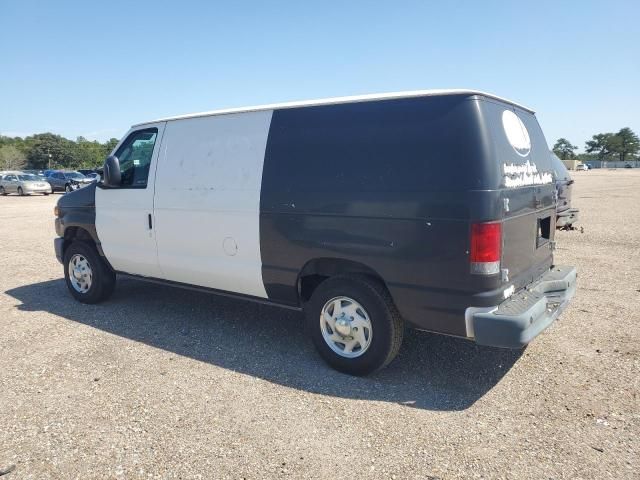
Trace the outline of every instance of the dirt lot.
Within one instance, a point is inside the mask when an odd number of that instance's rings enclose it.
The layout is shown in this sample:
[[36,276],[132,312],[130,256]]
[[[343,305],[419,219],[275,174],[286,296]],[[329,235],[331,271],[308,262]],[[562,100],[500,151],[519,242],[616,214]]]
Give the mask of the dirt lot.
[[128,280],[119,282],[115,297],[101,306],[85,306],[72,301],[61,278],[62,271],[53,254],[53,206],[58,197],[0,197],[0,470],[16,465],[3,479],[176,478],[530,478],[640,478],[640,170],[576,172],[575,206],[581,209],[583,232],[558,232],[557,262],[579,266],[579,290],[573,304],[550,330],[521,352],[476,347],[471,342],[413,331],[408,337],[398,359],[384,371],[367,379],[353,378],[333,372],[320,361],[301,330],[298,313]]

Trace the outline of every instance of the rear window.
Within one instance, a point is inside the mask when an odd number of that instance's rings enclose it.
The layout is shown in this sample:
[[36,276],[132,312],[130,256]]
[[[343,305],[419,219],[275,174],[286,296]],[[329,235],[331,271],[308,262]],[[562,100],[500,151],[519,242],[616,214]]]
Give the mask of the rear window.
[[65,175],[67,178],[74,179],[84,179],[85,177],[84,175],[78,172],[68,172],[70,173],[65,173]]
[[38,181],[39,179],[37,176],[33,175],[19,175],[18,178],[22,181]]

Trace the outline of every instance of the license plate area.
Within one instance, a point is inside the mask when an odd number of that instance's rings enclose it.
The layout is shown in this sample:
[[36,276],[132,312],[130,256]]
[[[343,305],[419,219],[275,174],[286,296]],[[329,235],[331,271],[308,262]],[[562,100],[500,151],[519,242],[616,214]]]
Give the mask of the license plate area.
[[549,217],[537,218],[536,247],[539,248],[546,245],[551,241],[552,225],[552,220],[551,216],[547,216]]

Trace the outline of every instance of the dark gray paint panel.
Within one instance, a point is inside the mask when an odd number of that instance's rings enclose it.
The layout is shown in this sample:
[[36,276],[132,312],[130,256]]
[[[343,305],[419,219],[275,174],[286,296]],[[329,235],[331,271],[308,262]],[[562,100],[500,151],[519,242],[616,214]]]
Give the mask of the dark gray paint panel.
[[[264,161],[260,221],[263,280],[270,299],[294,305],[298,304],[297,278],[307,262],[320,258],[342,259],[359,262],[380,275],[387,285],[402,315],[417,327],[465,336],[464,309],[469,306],[488,306],[500,303],[505,284],[498,275],[483,277],[470,275],[468,259],[470,222],[503,219],[504,197],[514,201],[510,215],[537,214],[536,197],[544,208],[552,205],[552,189],[540,188],[503,189],[502,164],[527,161],[516,154],[504,135],[499,113],[513,106],[475,96],[456,96],[415,98],[279,110],[274,111]],[[521,278],[533,275],[548,258],[538,258],[522,258]],[[536,240],[528,224],[517,242],[531,244]],[[533,115],[526,113],[528,123],[539,129]],[[536,133],[532,139],[539,150],[540,136]],[[544,160],[536,158],[530,158],[546,169]],[[520,246],[508,252],[514,255]]]
[[64,231],[70,227],[80,227],[87,231],[91,236],[99,248],[100,244],[97,234],[95,224],[95,195],[96,183],[94,182],[87,186],[66,194],[59,199],[57,203],[59,214],[56,227],[60,236],[64,236]]
[[459,313],[471,293],[497,288],[496,278],[480,279],[469,276],[468,252],[469,220],[476,215],[498,215],[499,192],[480,193],[471,191],[495,189],[501,179],[495,162],[484,161],[491,153],[492,144],[481,124],[480,100],[466,96],[447,96],[381,101],[274,111],[264,162],[260,222],[263,278],[269,298],[291,304],[298,303],[297,283],[299,273],[308,261],[318,258],[348,259],[367,266],[383,278],[403,316],[419,326],[464,336],[464,318]]
[[83,229],[90,235],[95,244],[99,254],[104,257],[104,253],[102,249],[100,240],[97,234],[95,222],[96,217],[95,202],[95,192],[98,184],[94,182],[87,186],[66,194],[59,199],[57,204],[59,211],[59,216],[55,221],[56,232],[60,237],[65,237],[65,233],[69,228],[76,227]]
[[[552,262],[552,252],[549,243],[540,247],[536,244],[538,220],[555,215],[555,201],[554,196],[555,182],[546,184],[502,189],[502,198],[508,200],[509,209],[503,213],[503,247],[501,268],[508,270],[508,276],[517,289],[529,284],[547,270]],[[517,154],[507,139],[502,124],[502,115],[507,106],[490,100],[483,102],[483,115],[485,122],[490,128],[494,141],[496,159],[493,161],[500,165],[507,164],[523,164],[528,162],[536,167],[539,173],[549,173],[555,178],[554,171],[546,140],[534,115],[521,109],[510,107],[525,126],[530,138],[531,146],[529,154],[523,157]],[[549,239],[553,241],[553,230]]]

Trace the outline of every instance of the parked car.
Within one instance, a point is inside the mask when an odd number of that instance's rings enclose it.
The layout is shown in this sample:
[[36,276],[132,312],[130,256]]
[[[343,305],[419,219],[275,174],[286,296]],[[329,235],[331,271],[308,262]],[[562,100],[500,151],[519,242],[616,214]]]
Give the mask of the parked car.
[[576,268],[554,265],[553,253],[556,207],[553,168],[545,138],[531,109],[483,92],[454,90],[413,92],[301,102],[174,117],[133,126],[106,161],[102,181],[62,197],[57,204],[55,250],[72,297],[83,303],[95,303],[107,299],[114,290],[116,273],[305,311],[307,328],[320,355],[333,367],[349,374],[364,375],[386,366],[400,349],[405,323],[420,329],[468,338],[481,345],[520,349],[553,323],[575,293]]
[[95,169],[78,169],[77,171],[88,177],[92,177],[92,176],[97,174],[97,170]]
[[551,151],[551,155],[556,186],[557,205],[556,216],[556,228],[569,230],[573,228],[573,224],[578,223],[579,210],[571,207],[571,198],[574,181],[570,176],[569,171],[561,160]]
[[588,171],[589,169],[589,167],[585,164],[578,164],[576,167],[576,171]]
[[47,179],[51,185],[54,191],[61,191],[70,192],[90,184],[92,181],[79,172],[71,171],[50,171]]
[[46,179],[46,175],[45,177],[44,171],[40,170],[24,170],[23,173],[25,173],[35,175],[40,178]]
[[15,193],[21,196],[37,193],[48,195],[52,192],[51,185],[46,181],[40,178],[35,175],[23,173],[10,173],[2,176],[0,180],[0,195],[6,195],[10,193]]
[[100,180],[100,176],[97,171],[96,169],[78,169],[80,170],[76,170],[81,173],[93,181],[98,181]]
[[626,163],[624,167],[625,168],[633,168],[631,164],[627,163]]

